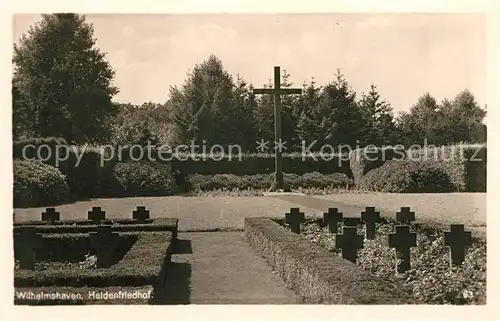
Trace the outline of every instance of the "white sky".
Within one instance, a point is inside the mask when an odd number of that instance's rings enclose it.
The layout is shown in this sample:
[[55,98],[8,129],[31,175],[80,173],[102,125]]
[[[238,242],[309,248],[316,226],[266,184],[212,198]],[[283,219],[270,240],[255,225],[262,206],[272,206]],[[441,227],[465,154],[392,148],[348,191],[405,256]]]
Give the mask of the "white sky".
[[[148,101],[165,103],[169,86],[182,84],[189,69],[213,53],[222,60],[226,69],[232,74],[240,73],[243,78],[257,86],[264,85],[272,75],[274,65],[279,65],[290,73],[293,83],[299,86],[313,76],[320,86],[332,80],[336,68],[340,68],[356,92],[368,91],[371,83],[376,83],[383,98],[387,99],[396,111],[408,110],[426,90],[440,101],[445,97],[451,98],[466,87],[473,93],[482,107],[486,102],[486,36],[485,15],[478,13],[432,14],[370,14],[313,14],[291,15],[263,14],[248,15],[236,14],[188,15],[90,14],[86,19],[94,25],[98,46],[104,51],[116,72],[115,84],[121,91],[113,100],[138,104]],[[30,25],[40,19],[40,15],[25,14],[13,16],[14,42],[27,31]]]

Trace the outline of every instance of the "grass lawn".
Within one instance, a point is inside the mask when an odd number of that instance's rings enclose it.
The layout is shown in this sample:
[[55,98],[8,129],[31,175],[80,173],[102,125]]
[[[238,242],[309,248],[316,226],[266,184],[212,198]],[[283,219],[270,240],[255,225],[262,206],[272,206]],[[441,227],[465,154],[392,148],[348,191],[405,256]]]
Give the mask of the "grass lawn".
[[[485,230],[486,220],[486,193],[473,194],[465,193],[441,194],[383,194],[379,193],[355,194],[341,194],[316,196],[296,195],[272,196],[243,196],[239,197],[223,196],[191,197],[180,196],[160,197],[144,197],[113,199],[97,199],[58,206],[57,210],[61,213],[61,220],[74,219],[84,219],[93,206],[101,206],[109,218],[131,218],[132,212],[136,206],[145,206],[149,209],[152,218],[169,217],[179,219],[179,231],[216,230],[243,230],[244,217],[281,217],[292,207],[298,207],[308,215],[320,216],[329,207],[337,207],[347,216],[359,216],[365,206],[374,206],[386,215],[394,217],[396,210],[403,206],[410,206],[416,213],[417,220],[423,219],[429,221],[465,223],[467,227],[473,227],[477,230]],[[17,221],[40,219],[40,214],[45,208],[24,208],[15,210]]]
[[486,211],[486,193],[453,193],[431,194],[400,194],[378,193],[369,193],[365,194],[323,195],[314,198],[350,205],[357,204],[362,207],[370,206],[374,206],[380,211],[385,213],[391,218],[395,218],[395,213],[403,206],[408,206],[415,212],[417,221],[420,220],[436,224],[463,224],[474,231],[481,233],[485,233],[487,220]]

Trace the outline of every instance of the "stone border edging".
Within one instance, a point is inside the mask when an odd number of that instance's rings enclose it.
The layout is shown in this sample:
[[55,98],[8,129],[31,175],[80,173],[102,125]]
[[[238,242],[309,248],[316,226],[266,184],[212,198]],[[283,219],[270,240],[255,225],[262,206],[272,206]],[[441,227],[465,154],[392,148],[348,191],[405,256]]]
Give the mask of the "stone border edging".
[[244,224],[245,237],[248,242],[267,262],[279,275],[288,287],[301,297],[304,303],[323,304],[411,304],[413,300],[409,294],[398,289],[391,283],[375,277],[353,263],[334,256],[323,248],[287,230],[269,218],[259,217],[261,218],[245,218]]

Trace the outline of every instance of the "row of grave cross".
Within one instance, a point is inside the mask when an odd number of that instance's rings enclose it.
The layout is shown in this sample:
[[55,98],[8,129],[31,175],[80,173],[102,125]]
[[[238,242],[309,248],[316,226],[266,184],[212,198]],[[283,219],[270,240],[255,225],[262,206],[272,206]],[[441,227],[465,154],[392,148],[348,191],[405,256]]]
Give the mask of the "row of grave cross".
[[[42,248],[43,238],[41,233],[37,233],[36,228],[31,226],[24,227],[21,227],[14,235],[14,248],[15,254],[19,261],[19,265],[21,269],[33,270],[35,268],[36,258],[36,251]],[[95,250],[97,258],[97,267],[105,267],[110,265],[113,258],[113,252],[119,247],[120,241],[119,233],[115,232],[112,232],[112,227],[109,225],[101,225],[97,227],[96,232],[90,233],[90,248]]]
[[[36,251],[42,247],[42,234],[36,232],[36,228],[31,226],[22,226],[14,235],[14,249],[21,269],[34,269],[36,260]],[[112,231],[110,225],[98,225],[96,231],[90,234],[90,247],[96,251],[97,259],[97,266],[102,267],[110,265],[112,254],[118,247],[120,238],[118,233]],[[88,219],[95,224],[100,224],[105,218],[105,212],[99,207],[92,207],[92,211],[88,211]],[[150,215],[149,211],[143,206],[138,206],[132,213],[133,219],[141,222],[149,219]],[[60,220],[60,213],[52,208],[46,208],[45,212],[41,213],[42,221],[53,222]]]
[[[92,207],[92,211],[88,211],[87,219],[93,223],[98,224],[105,219],[105,211],[102,210],[101,207]],[[54,222],[60,220],[60,213],[56,211],[54,207],[50,207],[45,210],[46,211],[41,213],[41,217],[42,221],[49,222]],[[136,210],[132,211],[132,216],[134,220],[143,221],[150,219],[150,214],[149,210],[146,210],[145,206],[137,206]]]
[[[361,214],[361,219],[353,218],[344,218],[343,213],[339,212],[337,208],[329,208],[327,213],[323,213],[323,226],[328,226],[329,233],[336,234],[335,247],[341,249],[343,258],[355,263],[357,258],[357,251],[363,247],[365,238],[371,241],[375,236],[375,231],[376,223],[380,221],[380,213],[375,210],[375,207],[367,207]],[[395,248],[399,262],[397,268],[398,273],[402,273],[410,269],[410,249],[416,246],[416,234],[410,231],[410,225],[396,225],[394,233],[388,234],[388,244],[390,248]],[[450,265],[460,266],[465,258],[466,252],[466,248],[472,244],[471,232],[465,232],[463,224],[452,224],[449,232],[444,232],[444,244],[450,248]],[[291,208],[290,213],[285,213],[285,220],[293,233],[300,234],[300,223],[305,221],[305,215],[297,208]],[[409,207],[401,207],[401,211],[396,213],[396,221],[400,223],[407,224],[415,220],[415,213],[411,211]],[[357,225],[361,222],[365,224],[365,235],[357,235]],[[338,223],[343,222],[342,233],[339,233]]]

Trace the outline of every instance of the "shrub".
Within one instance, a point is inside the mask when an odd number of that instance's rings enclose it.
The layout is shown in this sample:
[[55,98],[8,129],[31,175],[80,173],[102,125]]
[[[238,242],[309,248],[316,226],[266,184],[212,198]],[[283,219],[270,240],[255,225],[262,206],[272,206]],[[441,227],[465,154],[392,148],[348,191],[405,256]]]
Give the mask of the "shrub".
[[391,160],[380,167],[369,172],[361,178],[359,188],[363,190],[391,193],[424,193],[447,192],[451,192],[455,190],[448,175],[439,162],[427,161]]
[[[76,148],[71,151],[68,160],[61,162],[60,169],[67,177],[68,185],[73,196],[80,198],[89,198],[106,196],[107,192],[107,182],[111,180],[112,176],[112,165],[115,164],[106,162],[105,166],[101,167],[101,151],[90,148],[79,148]],[[78,157],[81,157],[79,163],[78,162]]]
[[[44,163],[55,166],[55,162],[56,148],[59,145],[67,145],[65,138],[49,137],[44,138],[28,138],[20,140],[13,141],[13,158],[18,159],[27,160],[35,158],[39,160],[44,159],[48,159]],[[37,156],[37,149],[41,146],[46,146],[49,148],[43,148],[39,149],[40,154]],[[23,149],[26,147],[24,155],[23,154]],[[28,146],[33,144],[34,148],[30,146]]]
[[177,190],[174,177],[170,165],[162,163],[145,161],[141,162],[132,162],[116,163],[113,172],[116,180],[120,187],[120,190],[117,196],[164,196],[169,195]]
[[369,148],[369,147],[353,150],[349,156],[349,165],[355,185],[359,184],[363,176],[372,170],[381,166],[387,161],[396,159],[399,160],[404,159],[406,154],[402,146],[395,146],[393,147],[390,146],[382,148],[376,147]]
[[44,164],[39,161],[25,161],[16,159],[14,162],[14,206],[18,207],[52,205],[67,200],[69,193],[69,189],[64,176],[57,168]]
[[[191,190],[211,191],[214,190],[232,190],[236,189],[243,190],[253,189],[258,190],[266,190],[272,185],[274,178],[274,174],[267,174],[245,175],[239,176],[231,174],[223,174],[209,175],[196,174],[188,176],[188,183]],[[284,175],[284,181],[289,187],[294,189],[301,188],[317,188],[321,189],[330,188],[344,187],[352,181],[346,175],[338,173],[334,174],[324,175],[316,172],[301,175],[286,173]]]
[[463,192],[486,192],[486,145],[479,144],[475,145],[458,145],[436,147],[432,145],[422,149],[408,150],[408,157],[412,160],[429,160],[441,163],[442,168],[448,175],[456,191]]

